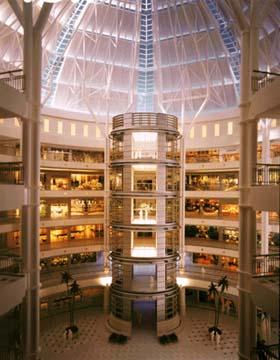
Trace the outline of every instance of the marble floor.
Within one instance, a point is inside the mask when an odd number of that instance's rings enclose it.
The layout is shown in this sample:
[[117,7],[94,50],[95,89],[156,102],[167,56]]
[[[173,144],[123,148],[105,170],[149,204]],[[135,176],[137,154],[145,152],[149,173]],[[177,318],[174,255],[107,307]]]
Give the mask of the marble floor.
[[42,320],[41,345],[41,358],[44,360],[88,360],[92,359],[97,360],[195,360],[232,360],[237,359],[238,327],[237,319],[226,315],[222,315],[221,320],[221,326],[223,333],[220,345],[213,344],[210,339],[207,329],[213,324],[214,312],[198,308],[188,308],[184,321],[184,327],[178,336],[179,340],[178,343],[163,345],[159,344],[155,331],[147,326],[141,326],[141,324],[134,324],[132,336],[125,345],[111,344],[108,340],[109,334],[105,327],[105,318],[101,310],[90,308],[84,310],[80,310],[76,315],[76,322],[79,328],[79,334],[77,338],[65,340],[64,335],[64,329],[68,324],[68,314],[62,314],[57,316]]

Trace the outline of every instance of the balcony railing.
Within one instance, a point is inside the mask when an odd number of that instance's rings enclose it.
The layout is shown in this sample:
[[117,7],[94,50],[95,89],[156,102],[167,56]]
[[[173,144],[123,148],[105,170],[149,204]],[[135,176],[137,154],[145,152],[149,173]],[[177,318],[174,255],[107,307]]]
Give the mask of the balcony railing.
[[0,359],[3,360],[23,360],[23,351],[14,347],[2,346],[0,346]]
[[274,81],[277,77],[280,77],[280,75],[279,73],[269,72],[257,70],[253,70],[254,75],[252,77],[252,81],[251,83],[252,87],[252,91],[255,92],[265,87],[270,83]]
[[[170,130],[176,131],[178,127],[178,120],[175,116],[171,115],[156,113],[132,113],[129,120],[131,126],[137,128],[137,127],[146,128],[161,127],[165,129]],[[113,117],[113,130],[123,127],[124,125],[125,114],[121,114]]]
[[21,162],[7,162],[3,163],[4,162],[0,163],[0,184],[11,184],[22,185],[23,183],[23,163]]
[[227,153],[229,154],[217,155],[190,155],[186,154],[186,163],[217,163],[226,162],[239,161],[240,158],[239,153]]
[[260,344],[255,350],[254,348],[252,355],[253,355],[252,358],[257,359],[264,359],[268,360],[279,359],[279,356],[280,344],[276,344],[270,345]]
[[19,70],[14,70],[0,73],[0,83],[4,83],[12,87],[21,92],[23,92],[25,88],[23,70],[21,69],[17,69]]
[[280,183],[280,165],[276,164],[259,164],[261,163],[257,164],[254,173],[253,185],[279,185]]
[[6,255],[8,256],[0,256],[0,273],[9,275],[10,274],[14,275],[15,274],[21,274],[23,271],[23,265],[22,258],[17,256],[10,256]]
[[253,271],[254,277],[273,276],[278,276],[279,274],[280,259],[280,255],[280,253],[276,254],[256,255],[253,260]]

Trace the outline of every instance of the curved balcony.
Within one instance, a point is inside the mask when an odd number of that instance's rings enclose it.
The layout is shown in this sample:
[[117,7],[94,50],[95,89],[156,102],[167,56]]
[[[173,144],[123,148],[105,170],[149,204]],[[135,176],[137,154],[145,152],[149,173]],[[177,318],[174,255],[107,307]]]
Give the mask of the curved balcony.
[[125,128],[125,130],[134,129],[139,129],[143,130],[143,129],[147,130],[152,129],[168,131],[173,131],[177,132],[178,126],[178,120],[176,116],[166,114],[158,113],[127,113],[125,114],[121,114],[114,117],[112,121],[113,129],[112,133],[114,133],[114,130],[119,130]]

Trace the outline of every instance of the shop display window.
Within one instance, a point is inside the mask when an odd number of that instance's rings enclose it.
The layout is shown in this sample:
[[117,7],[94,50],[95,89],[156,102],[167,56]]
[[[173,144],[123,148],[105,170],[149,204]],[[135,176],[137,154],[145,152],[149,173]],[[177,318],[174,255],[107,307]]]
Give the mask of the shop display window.
[[67,217],[69,214],[68,203],[58,202],[50,205],[50,208],[51,218],[56,218]]
[[9,141],[5,142],[6,141],[1,141],[0,148],[0,154],[6,155],[19,157],[21,155],[20,152],[20,144],[13,141]]
[[71,174],[71,189],[74,190],[103,190],[104,188],[104,175],[96,174]]
[[193,263],[196,264],[204,266],[215,266],[227,271],[233,271],[233,272],[237,271],[238,267],[238,259],[233,257],[220,256],[216,255],[201,253],[193,253]]
[[4,233],[0,233],[0,251],[13,250],[13,249],[18,250],[19,246],[20,248],[20,244],[21,236],[20,231],[11,231],[13,232]]
[[70,263],[73,264],[90,263],[96,262],[96,252],[84,252],[86,253],[82,253],[72,254],[70,256]]
[[45,244],[49,242],[48,239],[48,232],[46,228],[40,228],[40,244]]
[[271,143],[270,148],[270,150],[271,158],[280,157],[280,143]]
[[69,265],[73,265],[85,263],[92,263],[96,262],[96,252],[83,252],[85,253],[80,253],[62,256],[58,256],[40,260],[41,271],[43,272],[50,271],[54,271],[56,270],[61,271],[61,270],[69,267]]
[[219,162],[219,150],[217,149],[210,149],[212,150],[194,151],[190,151],[186,152],[186,163],[202,163],[215,162]]
[[68,177],[56,177],[52,176],[50,180],[50,190],[69,190],[69,188],[70,182]]
[[279,213],[277,212],[269,212],[269,222],[273,224],[279,224],[280,219],[279,217]]
[[137,224],[152,224],[156,223],[156,199],[140,198],[142,199],[133,199],[133,214],[132,223]]
[[219,238],[218,228],[216,226],[194,225],[186,225],[185,228],[185,237],[188,238],[208,239],[214,240],[218,240]]
[[239,243],[239,230],[235,229],[227,228],[223,230],[223,239],[226,243],[237,244]]
[[46,190],[47,188],[47,176],[45,172],[40,172],[40,190]]
[[89,163],[103,163],[104,161],[104,152],[98,151],[88,151],[76,150],[72,150],[72,161],[82,162]]
[[48,206],[46,200],[40,200],[40,217],[42,218],[47,217],[48,211]]
[[103,214],[104,210],[104,202],[103,198],[101,199],[96,198],[92,199],[71,199],[71,216],[83,216],[94,215]]
[[238,173],[214,173],[212,174],[186,174],[186,190],[196,191],[200,190],[223,191],[229,191],[238,190]]
[[69,161],[89,163],[104,163],[104,151],[91,151],[83,150],[69,149],[61,148],[46,146],[41,146],[41,158],[42,160],[65,161]]
[[200,202],[200,210],[202,214],[202,215],[211,216],[216,216],[218,215],[219,207],[219,201],[214,199],[201,199]]
[[70,237],[71,241],[82,240],[80,239],[87,240],[103,240],[104,235],[104,231],[103,224],[98,224],[96,225],[86,225],[74,226],[70,228]]
[[0,221],[15,221],[20,219],[20,210],[18,209],[14,209],[12,210],[0,211]]
[[193,253],[193,262],[194,264],[205,265],[218,265],[219,261],[219,256],[215,255],[200,253]]
[[220,257],[221,261],[221,264],[222,268],[228,271],[237,271],[238,267],[238,259],[234,257],[226,257],[222,256]]
[[237,218],[239,215],[239,205],[237,204],[221,204],[221,209],[220,209],[222,218],[223,217],[230,217]]
[[280,245],[280,233],[270,232],[269,237],[269,246],[274,247],[279,247]]
[[68,241],[68,230],[67,228],[64,228],[60,229],[56,229],[50,230],[50,242],[53,243],[60,242],[64,242]]
[[199,199],[201,200],[193,199],[186,199],[185,206],[185,212],[187,217],[198,216],[207,216],[211,217],[216,216],[218,215],[219,207],[219,201],[214,199]]

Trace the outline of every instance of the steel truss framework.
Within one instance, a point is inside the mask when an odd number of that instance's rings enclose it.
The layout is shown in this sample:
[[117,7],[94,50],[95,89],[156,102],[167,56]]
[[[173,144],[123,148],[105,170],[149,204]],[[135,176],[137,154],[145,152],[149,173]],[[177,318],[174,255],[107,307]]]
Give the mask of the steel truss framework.
[[[137,94],[149,93],[149,101],[153,99],[153,110],[167,112],[191,121],[200,112],[218,110],[238,106],[239,68],[239,53],[240,31],[234,10],[232,1],[207,0],[207,2],[195,0],[142,0],[149,8],[149,14],[141,12],[141,2],[132,0],[96,1],[79,0],[76,4],[65,0],[54,4],[43,37],[43,103],[58,109],[70,109],[75,112],[88,114],[94,120],[102,123],[109,122],[113,115],[137,109]],[[22,39],[23,29],[6,0],[0,0],[0,66],[3,71],[21,67],[23,55],[22,48]],[[279,71],[280,66],[279,33],[280,14],[279,1],[269,1],[270,5],[265,8],[260,26],[260,68],[264,70]],[[250,14],[250,1],[242,0],[240,8],[248,20]],[[41,2],[35,2],[34,17],[38,16]],[[143,67],[143,59],[149,59],[148,66]]]

